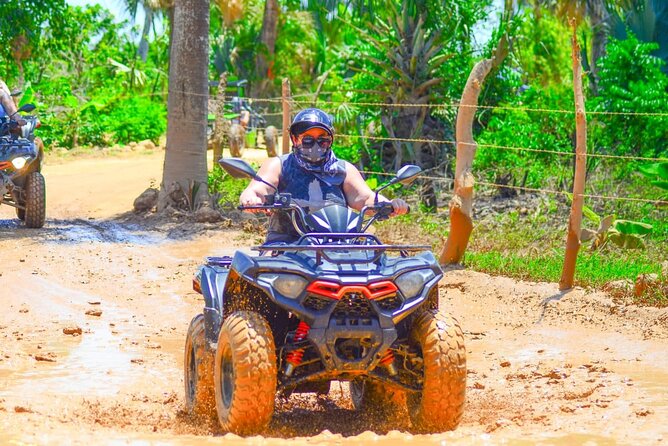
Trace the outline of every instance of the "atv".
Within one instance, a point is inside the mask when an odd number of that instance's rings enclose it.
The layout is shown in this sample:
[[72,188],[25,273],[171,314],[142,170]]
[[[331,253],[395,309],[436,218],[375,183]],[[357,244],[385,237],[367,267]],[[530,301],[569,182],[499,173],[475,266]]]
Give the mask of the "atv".
[[[194,416],[216,417],[224,430],[243,435],[259,433],[271,422],[276,394],[288,395],[294,392],[328,392],[331,381],[348,381],[353,405],[360,411],[386,412],[405,403],[416,431],[437,432],[456,429],[463,413],[466,384],[466,354],[462,330],[458,322],[439,306],[438,285],[443,273],[429,246],[383,244],[378,238],[366,231],[373,222],[387,219],[393,211],[391,203],[378,201],[378,193],[390,184],[409,184],[421,171],[418,166],[404,166],[390,181],[376,190],[375,205],[364,207],[359,214],[341,205],[332,204],[310,213],[288,194],[276,192],[267,197],[265,205],[238,208],[289,213],[300,238],[295,243],[254,247],[258,255],[237,251],[233,257],[208,257],[193,278],[193,287],[204,299],[204,310],[192,319],[186,337],[184,363],[185,398],[187,411]],[[220,159],[220,165],[235,178],[252,178],[267,184],[244,160]]]
[[0,203],[15,207],[18,218],[29,228],[41,228],[45,222],[45,181],[41,171],[41,164],[43,156],[42,149],[35,144],[34,129],[40,126],[37,116],[20,116],[27,123],[20,125],[16,115],[20,112],[32,112],[36,106],[27,103],[12,115],[0,119]]

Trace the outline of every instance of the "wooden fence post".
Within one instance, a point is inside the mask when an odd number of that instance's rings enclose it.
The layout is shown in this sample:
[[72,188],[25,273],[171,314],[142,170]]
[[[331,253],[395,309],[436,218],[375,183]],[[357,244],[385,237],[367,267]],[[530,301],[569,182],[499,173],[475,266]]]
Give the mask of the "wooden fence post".
[[469,76],[463,92],[457,114],[456,129],[456,164],[454,182],[454,193],[450,203],[450,230],[445,244],[440,255],[439,261],[441,265],[460,263],[466,249],[473,228],[472,215],[474,179],[471,169],[477,147],[472,134],[473,121],[477,108],[479,95],[483,82],[492,68],[498,67],[508,53],[508,39],[504,36],[499,42],[495,54],[492,58],[479,61],[473,68]]
[[227,72],[223,72],[220,76],[216,97],[214,101],[215,107],[215,120],[212,138],[213,152],[213,166],[216,166],[223,153],[223,148],[226,142],[230,128],[230,122],[225,119],[224,112],[225,97],[227,82]]
[[282,154],[288,154],[290,151],[290,144],[289,129],[291,117],[290,102],[291,97],[289,78],[284,78],[282,82],[282,105],[283,111],[282,134]]
[[580,48],[577,41],[575,20],[570,20],[573,28],[572,43],[573,78],[574,86],[576,133],[576,146],[575,169],[572,204],[569,221],[564,263],[561,278],[559,282],[559,290],[566,290],[573,287],[575,270],[577,257],[581,242],[580,238],[581,234],[582,212],[584,197],[586,170],[586,149],[587,137],[585,108],[582,87],[582,74],[580,56]]

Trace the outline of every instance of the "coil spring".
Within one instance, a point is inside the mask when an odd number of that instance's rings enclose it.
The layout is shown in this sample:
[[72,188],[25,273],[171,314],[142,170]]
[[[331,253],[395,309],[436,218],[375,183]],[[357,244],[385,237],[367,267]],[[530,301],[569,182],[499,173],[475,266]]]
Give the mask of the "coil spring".
[[[293,339],[293,343],[297,343],[303,341],[307,336],[310,329],[309,325],[302,321],[300,321],[297,328]],[[304,348],[299,348],[288,353],[286,359],[287,362],[296,366],[300,365],[304,354]]]
[[394,361],[394,353],[391,349],[387,349],[387,350],[384,355],[380,360],[379,363],[385,366],[389,366],[388,365],[393,363]]

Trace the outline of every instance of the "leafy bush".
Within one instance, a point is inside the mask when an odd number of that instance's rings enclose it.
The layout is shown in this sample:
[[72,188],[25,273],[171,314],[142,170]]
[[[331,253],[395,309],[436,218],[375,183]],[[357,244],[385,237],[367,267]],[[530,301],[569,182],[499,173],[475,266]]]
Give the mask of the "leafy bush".
[[[660,70],[665,62],[651,54],[659,46],[655,43],[644,43],[639,41],[630,31],[626,40],[611,39],[607,47],[607,54],[598,61],[599,71],[599,95],[590,99],[587,105],[589,111],[603,112],[642,113],[665,112],[668,108],[668,77]],[[668,116],[608,115],[603,114],[595,117],[591,130],[591,136],[596,145],[596,150],[603,153],[624,154],[653,157],[668,154]]]
[[215,198],[218,204],[224,208],[232,208],[237,206],[239,202],[239,196],[248,185],[250,180],[244,179],[236,179],[231,176],[220,167],[216,166],[208,175],[208,187],[210,195]]
[[109,112],[105,119],[107,130],[115,135],[115,141],[121,143],[126,144],[133,141],[139,141],[149,139],[156,143],[161,135],[165,133],[167,121],[166,118],[166,106],[162,103],[158,103],[144,97],[132,97],[116,104]]

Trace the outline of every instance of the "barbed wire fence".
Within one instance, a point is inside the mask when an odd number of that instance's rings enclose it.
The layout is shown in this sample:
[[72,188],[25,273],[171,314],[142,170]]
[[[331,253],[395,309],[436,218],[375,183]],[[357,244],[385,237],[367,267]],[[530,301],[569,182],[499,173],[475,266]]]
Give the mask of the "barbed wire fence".
[[[282,117],[285,112],[276,110],[287,100],[291,111],[316,104],[324,106],[383,107],[390,108],[426,108],[435,109],[467,107],[460,103],[435,104],[390,103],[367,101],[336,101],[313,98],[313,93],[303,93],[284,97],[270,97],[266,98],[250,97],[243,98],[250,104],[271,104],[274,111],[263,112],[261,116],[272,117]],[[335,137],[350,141],[394,142],[448,145],[469,144],[449,139],[414,138],[405,138],[376,135],[369,135],[337,133]],[[555,149],[513,146],[485,143],[474,143],[477,149],[535,153],[573,158],[577,156],[574,151],[567,151]],[[573,194],[569,191],[538,187],[530,187],[486,181],[477,177],[476,184],[494,188],[514,189],[518,191],[568,196]],[[473,107],[489,110],[502,110],[552,114],[575,115],[574,110],[506,106],[502,105],[478,105]],[[587,153],[588,158],[645,162],[668,162],[668,157],[654,157],[600,153]],[[663,206],[668,205],[667,200],[655,200],[638,197],[625,197],[596,194],[581,194],[586,198],[617,201],[628,201],[649,203]],[[587,111],[588,115],[632,116],[639,117],[647,116],[668,118],[668,112],[635,112]],[[451,185],[455,179],[441,176],[419,175],[418,179],[424,179]],[[361,170],[365,175],[390,176],[394,174],[381,171]],[[186,91],[171,91],[175,94],[196,95],[202,94]],[[140,96],[167,96],[168,92],[161,93],[148,93]],[[239,97],[225,95],[225,101],[231,101]],[[331,96],[333,92],[320,92],[318,96]],[[284,129],[278,128],[279,137],[283,135]],[[267,127],[256,127],[255,130],[264,131]],[[308,100],[297,100],[297,98],[311,98]]]

